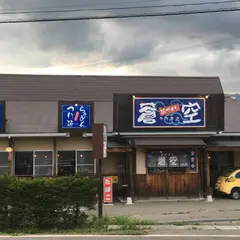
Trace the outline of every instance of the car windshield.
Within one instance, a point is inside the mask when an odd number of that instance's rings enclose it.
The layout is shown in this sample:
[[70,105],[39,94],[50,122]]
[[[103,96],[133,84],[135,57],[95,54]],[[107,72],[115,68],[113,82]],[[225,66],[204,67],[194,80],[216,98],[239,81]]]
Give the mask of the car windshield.
[[228,177],[235,171],[233,170],[227,170],[223,172],[222,176],[227,177]]

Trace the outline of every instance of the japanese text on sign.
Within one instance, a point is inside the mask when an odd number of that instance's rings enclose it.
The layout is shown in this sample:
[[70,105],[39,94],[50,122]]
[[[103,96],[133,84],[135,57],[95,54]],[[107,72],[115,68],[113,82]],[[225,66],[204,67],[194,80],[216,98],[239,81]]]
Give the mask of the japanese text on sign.
[[91,112],[90,105],[79,105],[75,104],[77,105],[62,105],[62,128],[70,128],[87,129],[91,128],[91,118],[90,116]]
[[190,172],[197,172],[197,168],[196,157],[196,152],[195,151],[191,151],[190,166]]
[[179,98],[175,99],[171,98],[133,98],[133,127],[138,128],[142,127],[143,128],[154,127],[158,128],[171,127],[205,127],[205,98]]
[[104,194],[103,199],[104,203],[112,203],[113,201],[112,183],[112,177],[104,177],[103,182],[103,196]]

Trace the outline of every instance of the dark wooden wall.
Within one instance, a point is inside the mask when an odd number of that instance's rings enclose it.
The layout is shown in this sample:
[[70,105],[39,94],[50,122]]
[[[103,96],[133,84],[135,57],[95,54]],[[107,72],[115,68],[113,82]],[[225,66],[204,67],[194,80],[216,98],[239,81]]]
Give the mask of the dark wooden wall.
[[140,198],[149,197],[166,197],[179,196],[198,197],[201,191],[199,174],[198,173],[194,174],[169,174],[167,179],[165,174],[152,175],[140,174],[134,174],[134,184],[135,196]]

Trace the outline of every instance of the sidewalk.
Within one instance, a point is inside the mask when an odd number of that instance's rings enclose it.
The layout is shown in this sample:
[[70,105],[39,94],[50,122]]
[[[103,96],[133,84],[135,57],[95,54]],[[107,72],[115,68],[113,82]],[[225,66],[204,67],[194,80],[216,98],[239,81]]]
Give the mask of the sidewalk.
[[189,221],[196,221],[225,220],[227,221],[240,219],[240,201],[237,201],[229,199],[218,199],[211,203],[208,203],[204,201],[193,201],[171,202],[166,201],[156,202],[137,202],[132,205],[126,205],[119,203],[113,205],[115,206],[104,206],[104,216],[126,216],[134,218],[138,218],[151,220],[159,222],[166,222]]

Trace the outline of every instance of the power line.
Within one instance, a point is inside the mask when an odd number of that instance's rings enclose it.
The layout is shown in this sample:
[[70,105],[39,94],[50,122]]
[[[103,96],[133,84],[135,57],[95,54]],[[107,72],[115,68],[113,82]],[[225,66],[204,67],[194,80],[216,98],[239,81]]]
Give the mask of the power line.
[[[161,55],[172,53],[176,52],[181,51],[192,49],[204,46],[204,45],[208,45],[216,43],[221,43],[234,40],[240,40],[240,36],[236,36],[236,37],[227,38],[219,39],[202,43],[188,46],[182,47],[183,48],[168,49],[160,52]],[[75,68],[84,67],[95,66],[101,64],[115,63],[120,62],[132,60],[138,60],[146,58],[146,56],[142,56],[144,57],[132,58],[132,57],[120,59],[112,61],[100,61],[91,63],[78,66],[74,67],[66,67],[69,68]]]
[[71,17],[67,17],[69,18],[64,17],[60,18],[38,18],[26,19],[10,20],[6,20],[0,21],[0,24],[5,24],[10,23],[8,24],[19,23],[27,23],[48,22],[54,22],[75,21],[93,20],[114,19],[118,19],[135,18],[156,17],[174,16],[189,15],[205,14],[210,13],[232,12],[240,11],[240,8],[220,8],[218,9],[210,9],[200,10],[182,11],[174,12],[154,13],[146,13],[136,14],[116,15],[95,16]]
[[94,11],[101,11],[120,10],[140,9],[153,8],[160,8],[175,7],[192,6],[211,5],[224,4],[229,3],[233,3],[240,2],[240,0],[224,0],[226,1],[222,1],[204,2],[189,3],[183,4],[172,4],[158,5],[138,6],[126,7],[122,7],[102,8],[98,8],[80,9],[60,10],[46,10],[36,11],[32,11],[8,12],[0,12],[1,15],[8,15],[23,14],[50,13],[58,13],[75,12]]
[[[52,6],[44,7],[28,8],[28,10],[43,9],[50,9],[63,8],[67,8],[84,7],[88,7],[101,6],[118,5],[126,4],[141,3],[157,2],[161,2],[165,0],[136,0],[134,1],[116,2],[112,2],[97,4],[96,3],[94,4],[75,5],[66,5],[55,7]],[[4,9],[7,11],[22,11],[26,10],[26,8],[18,9],[14,9],[10,8],[12,9]]]

